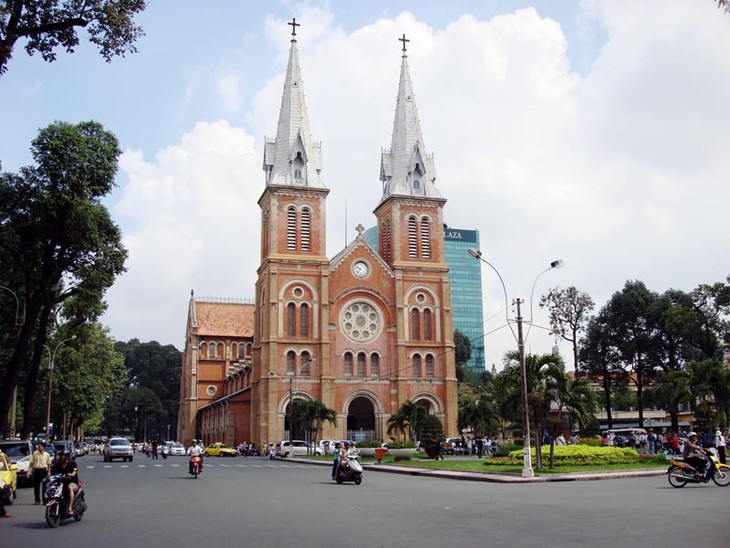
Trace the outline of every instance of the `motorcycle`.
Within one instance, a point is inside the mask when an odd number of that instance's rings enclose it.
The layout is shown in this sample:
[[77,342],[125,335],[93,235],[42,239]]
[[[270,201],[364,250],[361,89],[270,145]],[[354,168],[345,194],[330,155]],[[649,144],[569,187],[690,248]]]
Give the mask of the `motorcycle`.
[[351,481],[358,485],[360,485],[362,481],[363,468],[360,462],[358,454],[352,454],[347,456],[347,464],[343,466],[339,466],[336,477],[337,484],[340,484]]
[[193,455],[190,460],[190,472],[194,477],[196,480],[198,476],[202,471],[202,457],[199,455]]
[[58,527],[63,520],[72,516],[76,521],[81,521],[87,508],[85,500],[85,493],[83,489],[83,481],[79,482],[78,489],[73,502],[71,516],[67,515],[67,506],[66,487],[63,482],[64,474],[56,474],[49,477],[46,490],[45,499],[46,510],[45,515],[46,521],[49,527],[54,528]]
[[688,483],[708,483],[711,479],[717,485],[722,487],[730,485],[730,466],[720,462],[714,454],[709,451],[705,453],[709,462],[704,472],[698,471],[688,463],[679,460],[671,459],[669,467],[667,471],[669,484],[676,488],[684,487]]

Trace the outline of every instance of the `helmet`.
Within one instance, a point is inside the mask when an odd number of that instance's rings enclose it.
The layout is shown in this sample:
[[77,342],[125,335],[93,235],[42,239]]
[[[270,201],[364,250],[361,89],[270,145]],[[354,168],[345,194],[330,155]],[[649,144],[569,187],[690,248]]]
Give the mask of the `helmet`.
[[689,432],[688,434],[688,438],[692,438],[693,437],[697,438],[698,437],[697,433],[693,432]]
[[196,439],[192,439],[192,443],[195,444],[196,444],[198,440]]

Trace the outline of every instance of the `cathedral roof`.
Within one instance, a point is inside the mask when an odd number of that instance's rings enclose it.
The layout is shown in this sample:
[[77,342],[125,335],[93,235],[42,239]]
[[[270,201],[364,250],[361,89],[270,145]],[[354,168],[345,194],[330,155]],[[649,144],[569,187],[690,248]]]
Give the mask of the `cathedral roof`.
[[[322,188],[326,188],[320,177],[322,160],[320,143],[312,141],[305,101],[305,95],[294,30],[290,48],[289,57],[279,115],[277,130],[275,139],[266,139],[264,153],[263,168],[266,173],[266,185],[284,185]],[[294,27],[299,26],[294,19]]]
[[209,335],[219,337],[253,337],[254,331],[254,315],[255,305],[238,302],[213,302],[201,300],[195,300],[194,307],[198,331],[198,335],[203,336]]
[[444,199],[435,185],[436,177],[433,155],[427,154],[421,130],[405,47],[405,35],[401,40],[404,44],[401,65],[399,87],[390,150],[382,150],[380,176],[383,186],[383,194],[381,202],[393,195]]

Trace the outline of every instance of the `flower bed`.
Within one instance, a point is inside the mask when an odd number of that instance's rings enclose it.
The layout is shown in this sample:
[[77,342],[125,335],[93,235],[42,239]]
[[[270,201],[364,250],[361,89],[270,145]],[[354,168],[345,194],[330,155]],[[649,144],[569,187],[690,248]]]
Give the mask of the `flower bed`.
[[[608,447],[596,447],[584,445],[570,445],[566,446],[554,446],[554,461],[556,465],[586,465],[609,464],[625,464],[639,461],[641,457],[636,451],[630,448]],[[504,463],[510,465],[522,462],[523,456],[522,449],[510,452]],[[543,463],[549,459],[549,446],[542,446]],[[535,458],[535,449],[532,447],[532,457]]]

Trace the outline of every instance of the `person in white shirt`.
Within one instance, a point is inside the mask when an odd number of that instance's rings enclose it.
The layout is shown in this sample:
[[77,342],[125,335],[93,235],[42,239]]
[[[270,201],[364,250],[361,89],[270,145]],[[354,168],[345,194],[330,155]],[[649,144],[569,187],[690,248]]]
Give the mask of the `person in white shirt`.
[[718,454],[718,458],[722,464],[726,464],[726,438],[723,434],[721,430],[718,428],[715,433],[714,442]]
[[191,457],[189,463],[189,473],[191,474],[193,473],[192,462],[192,458],[195,456],[200,456],[201,460],[201,470],[202,468],[202,459],[204,454],[204,450],[201,442],[193,438],[192,444],[187,451],[187,455]]

